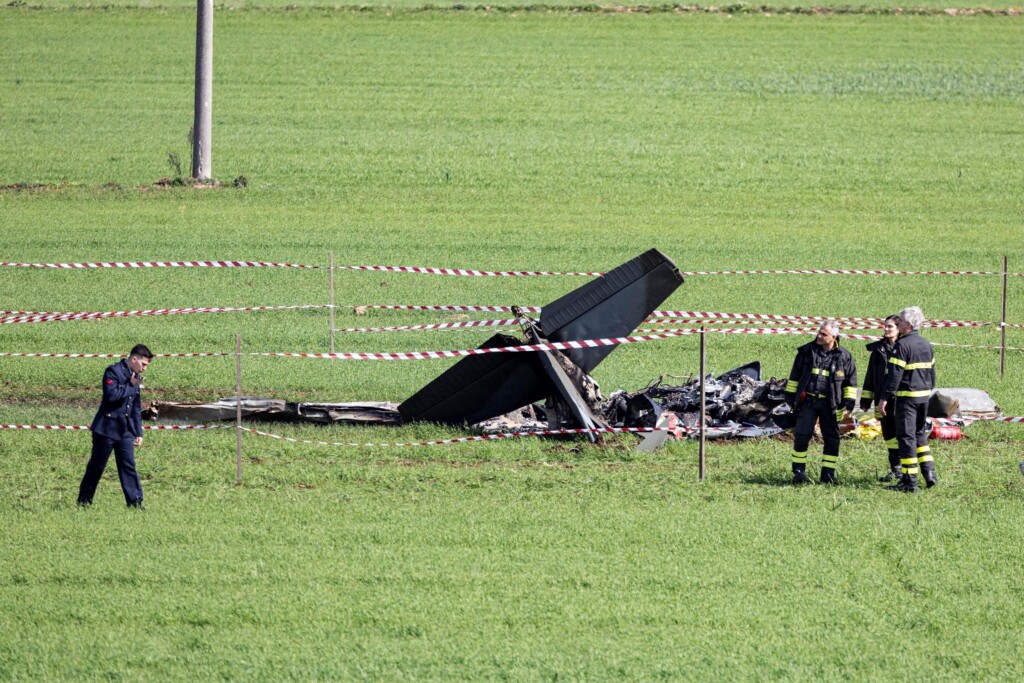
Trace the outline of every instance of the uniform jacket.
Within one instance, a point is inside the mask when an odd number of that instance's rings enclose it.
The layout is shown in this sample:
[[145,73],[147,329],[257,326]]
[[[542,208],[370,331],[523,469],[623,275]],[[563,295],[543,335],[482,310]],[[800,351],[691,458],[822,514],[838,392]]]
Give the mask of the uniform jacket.
[[932,390],[935,386],[935,364],[932,345],[914,330],[908,334],[898,339],[889,360],[887,380],[885,385],[884,398],[889,401],[895,399],[917,403],[926,403],[929,399]]
[[837,339],[836,347],[832,351],[827,353],[827,368],[814,368],[814,350],[817,346],[816,342],[811,342],[798,348],[795,360],[785,389],[786,399],[791,406],[796,407],[804,397],[805,393],[813,378],[817,375],[824,374],[829,380],[825,394],[832,409],[845,408],[852,411],[855,405],[857,379],[855,363],[850,353],[839,344]]
[[873,401],[880,402],[885,386],[885,381],[889,358],[892,354],[894,348],[884,338],[866,345],[869,355],[869,359],[863,388],[860,399],[860,409],[867,411]]
[[107,368],[103,376],[102,385],[102,400],[98,411],[92,423],[91,429],[94,433],[116,440],[129,436],[139,437],[143,435],[141,420],[141,402],[140,387],[131,384],[132,372],[124,359]]

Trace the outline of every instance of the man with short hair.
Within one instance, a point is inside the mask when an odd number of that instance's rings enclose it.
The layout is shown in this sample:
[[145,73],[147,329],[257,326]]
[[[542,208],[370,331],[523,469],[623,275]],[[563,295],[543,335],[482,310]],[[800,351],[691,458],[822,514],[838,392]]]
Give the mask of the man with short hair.
[[92,423],[92,449],[91,456],[81,483],[77,503],[82,506],[91,505],[97,487],[110,455],[113,450],[121,486],[128,506],[142,509],[143,495],[141,483],[135,466],[134,449],[143,443],[141,416],[141,393],[143,374],[154,355],[145,345],[139,344],[133,347],[128,357],[108,367],[103,375],[101,404]]
[[917,333],[924,322],[923,311],[917,306],[902,309],[896,324],[900,334],[889,360],[888,376],[879,409],[883,415],[894,414],[901,467],[901,479],[891,490],[913,493],[918,491],[917,475],[923,474],[928,489],[937,484],[937,477],[928,439],[927,406],[935,383],[934,354],[932,345]]
[[829,320],[822,323],[814,341],[799,347],[785,390],[786,400],[796,415],[792,462],[793,484],[807,484],[806,469],[807,451],[816,423],[820,424],[821,433],[824,441],[822,463],[819,482],[827,484],[838,484],[836,473],[839,453],[840,439],[838,422],[855,407],[857,380],[855,363],[850,353],[839,344],[839,327],[836,321]]

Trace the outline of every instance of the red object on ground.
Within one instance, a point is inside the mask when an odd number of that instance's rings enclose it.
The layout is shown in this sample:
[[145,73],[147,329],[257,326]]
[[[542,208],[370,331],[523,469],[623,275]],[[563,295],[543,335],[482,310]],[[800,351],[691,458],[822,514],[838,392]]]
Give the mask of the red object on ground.
[[960,429],[960,427],[955,425],[934,425],[930,434],[930,438],[938,439],[955,440],[962,438],[964,436]]

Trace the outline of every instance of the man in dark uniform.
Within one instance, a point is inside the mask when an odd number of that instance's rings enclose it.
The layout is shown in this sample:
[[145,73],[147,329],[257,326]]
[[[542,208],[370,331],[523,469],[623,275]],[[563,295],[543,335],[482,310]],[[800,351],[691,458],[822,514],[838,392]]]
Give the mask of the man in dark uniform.
[[796,414],[792,462],[793,484],[807,483],[806,471],[807,451],[814,429],[815,423],[819,423],[824,442],[820,483],[837,484],[836,472],[840,442],[838,423],[855,405],[857,380],[855,364],[850,353],[839,344],[839,325],[834,321],[824,321],[821,326],[814,341],[799,347],[785,390],[786,400]]
[[141,418],[141,391],[144,372],[154,356],[146,346],[139,344],[132,349],[128,357],[108,367],[103,375],[101,404],[92,424],[92,449],[91,456],[81,483],[77,503],[83,506],[91,505],[98,484],[110,455],[113,450],[121,486],[128,506],[142,508],[143,494],[140,480],[135,465],[134,448],[141,445],[143,440]]
[[926,424],[927,405],[935,383],[934,355],[932,345],[917,333],[925,319],[919,306],[902,309],[897,323],[900,335],[892,352],[884,393],[878,409],[884,414],[894,414],[901,466],[901,481],[891,488],[897,491],[913,493],[918,491],[917,474],[922,474],[929,489],[937,484],[937,477],[928,439],[928,428]]

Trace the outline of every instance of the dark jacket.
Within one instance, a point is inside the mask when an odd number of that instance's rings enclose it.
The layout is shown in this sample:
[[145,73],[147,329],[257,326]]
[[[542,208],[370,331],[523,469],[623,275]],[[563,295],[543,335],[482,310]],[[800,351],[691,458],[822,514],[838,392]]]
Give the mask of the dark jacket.
[[816,342],[811,342],[798,348],[795,360],[785,389],[786,401],[793,407],[797,407],[804,398],[813,376],[824,374],[829,380],[825,394],[833,409],[845,408],[852,411],[855,405],[857,380],[855,363],[850,353],[839,344],[838,339],[835,348],[830,352],[823,352],[825,367],[815,368],[814,351],[817,346]]
[[869,359],[863,388],[860,399],[860,408],[865,411],[869,409],[873,401],[877,402],[881,400],[884,388],[889,359],[894,349],[894,344],[890,344],[884,338],[866,345],[869,355]]
[[889,360],[888,371],[883,398],[891,402],[894,398],[912,403],[927,403],[934,387],[936,378],[932,345],[915,331],[898,339]]
[[102,385],[102,401],[91,427],[93,432],[114,440],[119,440],[127,436],[141,437],[143,434],[141,420],[141,402],[140,387],[131,384],[132,372],[124,359],[107,368],[103,376]]

